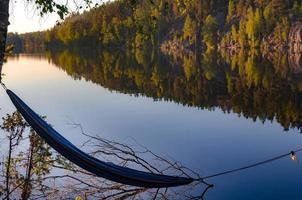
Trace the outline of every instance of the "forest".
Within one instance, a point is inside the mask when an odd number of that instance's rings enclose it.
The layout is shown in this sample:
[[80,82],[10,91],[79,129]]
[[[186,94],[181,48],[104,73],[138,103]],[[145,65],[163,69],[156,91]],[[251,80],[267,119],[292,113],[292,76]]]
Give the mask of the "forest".
[[168,51],[174,48],[182,50],[189,49],[224,48],[232,49],[251,48],[257,48],[266,49],[270,46],[277,46],[281,48],[288,46],[288,37],[290,28],[292,24],[300,20],[302,15],[302,2],[299,0],[228,0],[224,1],[216,0],[117,0],[102,4],[88,11],[81,13],[71,13],[66,19],[49,30],[38,33],[31,33],[20,35],[10,33],[8,43],[13,44],[18,47],[27,47],[38,44],[40,46],[47,45],[60,44],[66,46],[76,44],[84,46],[96,45],[102,47],[129,48],[159,47],[164,51]]
[[[106,3],[81,14],[73,13],[61,23],[47,31],[23,34],[10,33],[8,43],[14,44],[16,50],[26,50],[30,52],[41,52],[40,48],[47,47],[48,56],[57,65],[61,67],[70,75],[77,79],[83,78],[113,90],[136,95],[142,94],[157,99],[171,100],[186,105],[198,107],[205,109],[221,108],[224,112],[233,112],[255,120],[258,118],[262,121],[276,119],[286,130],[292,127],[301,128],[302,123],[299,112],[301,108],[295,101],[301,102],[302,81],[299,77],[301,73],[301,63],[297,57],[278,51],[266,51],[264,58],[262,50],[266,50],[270,46],[287,47],[289,31],[292,24],[302,18],[302,3],[298,0],[256,0],[252,1],[240,0],[219,1],[215,0],[179,0],[175,1],[169,0],[132,1],[120,0]],[[158,52],[159,47],[165,53],[172,49],[172,54],[167,57]],[[181,51],[179,55],[173,53],[173,48]],[[101,48],[91,52],[91,48],[96,46]],[[124,52],[112,48],[127,48]],[[199,49],[202,53],[196,53],[191,49]],[[235,54],[230,53],[228,49],[236,50]],[[149,51],[145,51],[145,47],[151,47]]]
[[9,45],[13,45],[14,51],[15,53],[26,52],[28,53],[33,52],[37,52],[37,50],[39,50],[44,49],[45,45],[45,32],[34,32],[30,33],[21,34],[13,33],[8,33],[7,44]]

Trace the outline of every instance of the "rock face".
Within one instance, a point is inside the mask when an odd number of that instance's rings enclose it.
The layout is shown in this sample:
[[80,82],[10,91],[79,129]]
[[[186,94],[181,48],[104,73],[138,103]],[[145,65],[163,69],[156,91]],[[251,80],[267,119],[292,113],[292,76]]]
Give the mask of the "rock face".
[[288,43],[289,48],[289,52],[288,59],[290,65],[294,71],[301,71],[302,67],[302,55],[301,57],[302,51],[302,21],[299,21],[292,24],[290,31],[288,38],[289,44]]
[[302,73],[302,58],[301,53],[297,53],[299,54],[290,54],[288,55],[288,59],[289,65],[291,69],[294,73]]
[[298,21],[300,22],[294,22],[290,30],[289,37],[289,47],[290,53],[302,53],[302,21]]
[[170,55],[178,54],[182,54],[189,46],[188,42],[182,42],[180,39],[174,38],[171,40],[165,41],[165,42],[161,44],[160,48],[163,53]]

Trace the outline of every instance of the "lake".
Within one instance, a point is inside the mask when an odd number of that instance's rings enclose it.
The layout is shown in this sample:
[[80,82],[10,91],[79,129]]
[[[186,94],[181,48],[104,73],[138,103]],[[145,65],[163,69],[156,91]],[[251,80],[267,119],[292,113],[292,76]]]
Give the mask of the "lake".
[[[156,154],[179,162],[184,166],[203,176],[252,164],[301,148],[302,144],[301,126],[302,122],[302,70],[288,61],[286,55],[266,59],[257,55],[219,55],[215,52],[206,52],[200,55],[189,54],[178,57],[163,56],[158,52],[146,53],[138,51],[106,51],[83,49],[85,50],[59,50],[36,54],[20,54],[9,57],[2,70],[4,83],[39,114],[45,116],[47,121],[66,138],[79,147],[88,152],[93,152],[98,146],[81,146],[90,138],[85,136],[76,124],[80,124],[85,133],[121,143],[140,144]],[[246,170],[205,180],[215,186],[205,193],[204,199],[300,199],[302,195],[302,154],[297,152],[297,161],[292,161],[290,156]],[[27,129],[20,145],[13,149],[12,156],[16,158],[14,172],[11,176],[11,190],[21,181],[12,184],[19,178],[25,176],[26,166],[16,163],[26,157],[29,142]],[[30,195],[36,198],[50,198],[45,191],[57,192],[61,188],[54,189],[55,182],[40,184],[33,182]],[[16,110],[3,89],[0,95],[0,111],[2,118]],[[70,198],[83,195],[83,191],[93,191],[95,187],[84,185],[79,186],[75,184],[74,188],[69,185],[59,196],[63,193]],[[33,174],[32,179],[49,181],[45,177],[65,174],[64,170],[50,167],[41,174]],[[7,135],[8,130],[2,130],[1,143],[1,162],[7,163],[8,148]],[[203,184],[186,191],[193,195],[200,195],[205,188]],[[178,191],[184,188],[172,188],[170,199],[185,199]],[[87,199],[102,198],[100,189]],[[152,160],[152,156],[141,154],[144,159],[148,159],[156,165],[161,161]],[[23,191],[19,188],[10,194],[17,198]],[[150,198],[150,193],[133,198]],[[59,179],[56,184],[63,185],[68,181]],[[94,154],[101,159],[111,158],[100,154]],[[2,164],[2,176],[6,171]],[[132,148],[142,148],[138,144]],[[113,189],[105,193],[114,193]],[[44,189],[44,196],[40,193]]]

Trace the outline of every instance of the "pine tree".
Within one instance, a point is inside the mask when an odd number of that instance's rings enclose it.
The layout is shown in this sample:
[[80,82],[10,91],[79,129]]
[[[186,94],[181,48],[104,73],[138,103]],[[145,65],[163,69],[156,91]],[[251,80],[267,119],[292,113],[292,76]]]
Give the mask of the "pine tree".
[[217,36],[218,24],[216,20],[212,15],[208,15],[206,18],[203,29],[203,40],[207,47],[211,49],[214,48],[217,42]]
[[258,7],[255,12],[254,19],[255,35],[258,38],[256,39],[260,39],[262,35],[264,28],[264,22],[263,24],[264,20],[263,15],[260,9]]
[[241,21],[240,19],[238,34],[238,40],[241,47],[244,48],[246,45],[246,37],[245,28],[246,30],[245,25],[243,18]]
[[232,30],[231,28],[232,33],[231,31],[232,35],[232,39],[233,41],[237,41],[237,31],[235,25],[232,25]]
[[251,7],[250,6],[247,12],[247,16],[246,31],[250,44],[251,47],[255,47],[255,32],[256,32],[255,28],[254,15],[253,8]]
[[183,30],[184,34],[184,38],[185,40],[189,39],[190,44],[192,44],[196,42],[197,25],[195,21],[193,20],[189,14],[188,14],[186,18]]
[[273,15],[273,9],[271,4],[268,4],[265,8],[263,14],[265,21],[266,30],[269,34],[272,31],[275,24],[275,17]]
[[235,6],[233,0],[229,0],[228,8],[228,12],[227,19],[226,18],[227,23],[231,23],[230,22],[232,19],[235,13]]

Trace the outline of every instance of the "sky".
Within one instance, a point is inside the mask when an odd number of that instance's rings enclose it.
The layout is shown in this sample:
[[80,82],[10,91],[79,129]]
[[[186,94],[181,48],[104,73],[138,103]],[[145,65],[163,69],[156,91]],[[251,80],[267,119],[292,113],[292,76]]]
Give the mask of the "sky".
[[15,2],[11,0],[10,9],[10,24],[7,31],[12,32],[25,33],[27,32],[40,31],[48,29],[55,25],[55,24],[58,19],[58,17],[54,14],[50,14],[42,18],[40,17],[38,12],[35,10],[33,5],[24,4],[24,2],[20,0],[19,0]]
[[[54,26],[59,19],[59,17],[55,14],[49,14],[43,17],[40,16],[38,11],[36,11],[34,6],[35,5],[26,3],[26,0],[11,0],[10,7],[10,26],[8,27],[8,31],[11,32],[23,33],[37,31],[42,31],[50,28]],[[75,1],[69,2],[68,5],[69,9],[75,11],[75,3],[72,2],[77,2],[78,7],[82,1],[78,0]],[[92,0],[92,4],[97,3],[101,3],[108,2],[108,0]],[[67,0],[58,0],[55,2],[59,2],[63,3]]]

